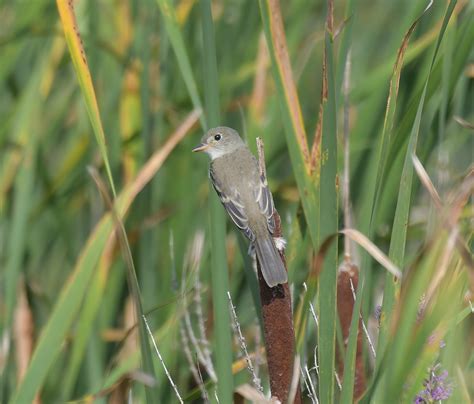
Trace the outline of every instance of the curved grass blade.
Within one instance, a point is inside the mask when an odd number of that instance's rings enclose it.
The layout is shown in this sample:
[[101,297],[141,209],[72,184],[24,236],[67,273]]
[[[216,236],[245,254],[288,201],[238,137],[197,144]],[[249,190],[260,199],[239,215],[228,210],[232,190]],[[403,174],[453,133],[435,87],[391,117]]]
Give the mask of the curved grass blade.
[[406,239],[408,218],[409,214],[414,170],[412,159],[412,155],[416,153],[418,137],[428,84],[444,33],[457,1],[451,0],[448,6],[438,38],[423,91],[419,102],[415,119],[411,131],[408,148],[406,152],[400,184],[395,215],[389,252],[389,258],[398,266],[402,265],[404,260]]
[[393,263],[390,260],[379,248],[370,241],[367,237],[357,230],[353,229],[344,229],[340,232],[357,243],[362,247],[391,274],[396,278],[401,279],[402,273],[400,269]]
[[420,16],[414,21],[407,31],[398,50],[396,59],[390,84],[384,121],[379,147],[377,153],[377,174],[375,177],[375,192],[372,197],[376,198],[372,202],[371,216],[370,220],[371,226],[374,219],[375,213],[373,208],[376,208],[378,199],[381,191],[381,185],[386,163],[386,157],[391,138],[392,130],[395,116],[400,80],[404,57],[407,49],[410,38],[420,20],[431,7],[433,3],[431,1]]
[[[393,67],[397,57],[393,57],[385,63],[375,69],[358,83],[356,83],[350,94],[351,101],[355,103],[359,102],[365,99],[380,87],[380,85],[388,80],[393,72]],[[412,42],[408,47],[402,63],[404,68],[423,54],[428,48],[434,44],[438,36],[439,30],[443,22],[441,21],[430,30]],[[467,3],[462,4],[453,11],[453,15],[456,16],[463,12]]]
[[[111,215],[107,212],[99,222],[90,236],[81,253],[71,276],[61,292],[47,323],[41,334],[28,369],[23,381],[18,387],[11,401],[13,403],[23,403],[32,401],[36,393],[44,383],[48,370],[58,355],[69,330],[82,302],[97,264],[107,240],[113,230]],[[115,203],[119,217],[124,217],[137,195],[152,178],[162,165],[175,146],[180,142],[198,120],[200,111],[193,111],[176,131],[169,137],[167,141],[149,160],[139,173],[133,182],[122,191]],[[100,296],[96,296],[96,305],[100,300]],[[102,292],[99,288],[98,293]]]
[[285,107],[285,114],[287,112],[291,121],[293,134],[299,148],[299,152],[308,168],[309,162],[309,152],[306,133],[304,126],[301,109],[295,83],[293,77],[282,19],[279,2],[275,0],[268,0],[264,1],[260,1],[260,6],[265,29],[267,36],[267,40],[272,58],[273,65],[276,70],[275,79],[281,93]]
[[[449,4],[446,11],[433,55],[429,70],[419,102],[414,122],[411,130],[408,147],[406,151],[400,183],[394,220],[389,251],[389,257],[395,264],[399,266],[403,264],[405,255],[405,248],[407,232],[407,225],[409,217],[414,169],[411,157],[416,151],[421,120],[429,81],[442,39],[448,23],[457,2],[452,0]],[[378,350],[378,354],[382,352],[386,347],[386,341],[388,330],[388,326],[399,285],[394,281],[392,277],[387,277],[384,294],[383,311],[385,320],[385,324],[381,324],[381,334],[383,339],[379,343]],[[390,375],[387,375],[388,380],[391,380]]]
[[429,8],[428,6],[419,17],[414,21],[405,34],[398,50],[396,60],[394,65],[389,87],[389,93],[387,98],[383,129],[380,138],[374,158],[373,166],[377,174],[370,177],[370,182],[366,188],[364,200],[362,204],[365,208],[362,216],[364,219],[361,228],[362,232],[367,234],[370,239],[372,234],[373,221],[376,215],[375,211],[377,208],[377,202],[380,196],[383,175],[386,165],[386,158],[392,134],[392,130],[395,116],[401,72],[408,44],[412,34],[420,20]]
[[[382,180],[386,165],[386,157],[390,143],[395,116],[401,73],[409,41],[411,36],[423,15],[428,11],[431,6],[430,2],[423,12],[411,25],[405,34],[398,50],[396,60],[394,64],[389,87],[389,93],[387,97],[383,129],[378,142],[377,148],[374,154],[372,165],[375,169],[376,174],[368,177],[370,181],[365,188],[364,200],[360,206],[363,206],[362,219],[360,226],[362,233],[367,234],[369,239],[372,238],[374,220],[378,206],[378,202],[382,188]],[[393,295],[390,291],[391,286],[394,282],[391,275],[387,275],[386,289],[383,297],[388,299],[388,294]],[[378,347],[382,346],[385,340],[387,329],[381,324]],[[364,268],[368,267],[368,256],[364,255],[362,266]],[[377,362],[380,363],[382,355],[377,354]],[[386,301],[391,307],[394,303]],[[386,317],[385,315],[382,321],[385,321]]]
[[279,2],[275,0],[259,0],[261,18],[270,55],[274,82],[276,86],[288,148],[294,174],[306,218],[314,249],[319,248],[319,224],[317,186],[319,180],[317,172],[310,173],[310,159],[306,136],[299,102],[289,60]]
[[[107,191],[107,189],[96,170],[90,167],[89,171],[109,209],[114,225],[115,230],[127,269],[127,278],[129,291],[131,295],[135,311],[135,319],[138,325],[140,344],[141,359],[144,371],[155,381],[156,377],[148,339],[147,329],[149,328],[144,314],[141,295],[135,268],[130,247],[128,241],[127,234],[122,220],[119,216]],[[159,399],[156,390],[151,386],[146,386],[145,391],[146,397],[148,402],[157,402]]]
[[116,192],[107,152],[106,141],[95,93],[84,49],[77,25],[72,2],[67,0],[57,0],[57,6],[68,47],[85,102],[90,121],[97,141],[102,159],[103,159],[112,193],[114,198],[116,197]]
[[62,392],[62,399],[69,400],[75,386],[80,367],[83,360],[87,342],[89,339],[94,327],[96,316],[100,307],[101,298],[103,295],[108,278],[108,273],[112,263],[113,253],[115,245],[115,237],[111,233],[107,240],[95,273],[90,283],[84,305],[80,313],[77,327],[67,367],[64,373]]

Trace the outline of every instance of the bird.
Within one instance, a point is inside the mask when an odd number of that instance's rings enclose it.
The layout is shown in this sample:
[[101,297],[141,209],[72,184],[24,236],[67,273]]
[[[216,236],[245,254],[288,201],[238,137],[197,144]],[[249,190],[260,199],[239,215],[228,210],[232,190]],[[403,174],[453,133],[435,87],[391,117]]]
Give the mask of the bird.
[[276,245],[281,245],[281,239],[273,237],[275,227],[273,198],[268,186],[265,175],[260,173],[257,160],[248,148],[236,130],[223,126],[209,129],[201,139],[201,143],[191,151],[196,152],[204,152],[210,157],[209,176],[211,183],[226,211],[233,222],[250,242],[249,254],[256,254],[266,284],[271,288],[288,282],[288,275]]

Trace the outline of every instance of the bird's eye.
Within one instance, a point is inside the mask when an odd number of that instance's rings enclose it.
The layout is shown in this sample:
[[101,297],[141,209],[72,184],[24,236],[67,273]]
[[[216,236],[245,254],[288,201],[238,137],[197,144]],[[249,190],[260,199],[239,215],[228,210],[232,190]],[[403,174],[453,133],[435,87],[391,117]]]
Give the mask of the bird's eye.
[[220,134],[216,134],[214,137],[215,140],[218,141],[221,139],[221,135]]

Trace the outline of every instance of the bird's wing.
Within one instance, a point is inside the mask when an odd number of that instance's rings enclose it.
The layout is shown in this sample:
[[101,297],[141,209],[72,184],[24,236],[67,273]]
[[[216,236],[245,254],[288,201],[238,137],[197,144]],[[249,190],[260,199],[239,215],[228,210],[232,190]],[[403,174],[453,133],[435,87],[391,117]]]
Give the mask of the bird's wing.
[[235,191],[233,195],[228,195],[223,192],[223,187],[219,183],[219,182],[214,174],[212,168],[209,171],[209,176],[212,184],[221,201],[232,220],[235,224],[244,234],[247,238],[253,242],[255,240],[255,236],[251,230],[248,225],[248,219],[244,211],[244,208],[241,202],[239,194]]
[[266,178],[264,175],[260,175],[260,180],[258,185],[255,191],[255,197],[258,204],[260,208],[262,214],[266,217],[268,230],[272,235],[275,229],[275,223],[273,215],[274,213],[274,204],[271,192],[269,190]]

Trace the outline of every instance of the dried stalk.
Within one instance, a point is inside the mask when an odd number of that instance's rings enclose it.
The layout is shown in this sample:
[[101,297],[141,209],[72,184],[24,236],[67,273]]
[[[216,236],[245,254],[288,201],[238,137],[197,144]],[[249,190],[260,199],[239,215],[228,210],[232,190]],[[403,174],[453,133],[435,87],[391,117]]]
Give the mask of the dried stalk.
[[[344,342],[344,349],[346,349],[349,338],[352,316],[360,316],[358,327],[357,344],[355,362],[355,371],[353,397],[354,402],[362,395],[366,387],[365,365],[363,355],[363,343],[361,330],[366,330],[363,320],[359,313],[354,313],[355,299],[355,292],[359,279],[359,268],[352,262],[351,253],[351,238],[346,234],[344,234],[344,261],[340,267],[337,282],[337,310],[341,326],[342,338]],[[344,170],[343,181],[344,223],[346,228],[352,227],[352,221],[350,207],[350,176],[349,171],[350,163],[349,142],[350,138],[349,133],[349,96],[351,64],[351,52],[349,49],[344,71],[343,91],[344,99]],[[341,376],[343,376],[344,368],[344,354],[338,347],[336,352],[338,371]],[[372,345],[369,338],[369,343]]]

